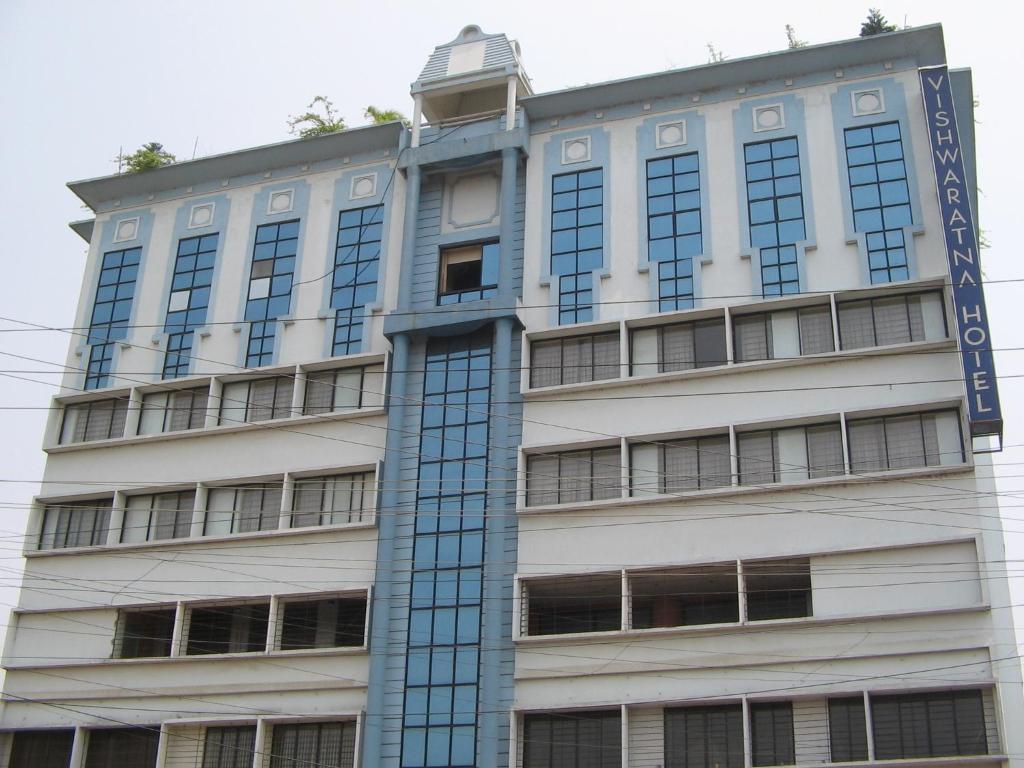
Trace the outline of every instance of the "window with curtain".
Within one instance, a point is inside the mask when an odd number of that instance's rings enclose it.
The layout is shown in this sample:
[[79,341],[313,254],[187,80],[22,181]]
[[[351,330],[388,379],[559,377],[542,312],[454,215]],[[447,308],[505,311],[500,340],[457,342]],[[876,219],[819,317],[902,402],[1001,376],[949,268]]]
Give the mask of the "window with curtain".
[[621,720],[619,710],[608,711],[537,714],[525,715],[524,723],[523,768],[619,768],[621,764]]
[[43,522],[37,549],[43,550],[106,545],[113,499],[108,498],[69,502],[61,504],[46,505],[43,512]]
[[620,449],[615,447],[569,451],[561,453],[532,455],[527,457],[527,505],[532,506],[548,504],[581,502],[620,497],[622,487]]
[[164,392],[147,393],[143,395],[138,433],[142,435],[185,430],[200,429],[205,426],[208,403],[209,387],[205,385],[201,387]]
[[664,709],[664,730],[665,768],[744,768],[743,708],[739,703],[719,706],[674,708]]
[[620,374],[620,347],[618,331],[600,334],[534,341],[530,345],[531,363],[530,386],[534,388],[617,378]]
[[222,535],[267,530],[274,530],[279,527],[282,493],[281,483],[272,483],[210,488],[208,496],[204,535]]
[[350,721],[340,722],[280,724],[273,725],[270,768],[307,768],[312,765],[321,768],[353,768],[355,756],[355,723]]
[[129,402],[128,394],[123,397],[65,405],[59,444],[67,444],[119,438],[123,437]]
[[221,425],[243,424],[287,417],[291,415],[291,409],[294,381],[291,376],[274,376],[254,380],[224,383],[222,390],[219,413]]
[[339,475],[296,479],[294,483],[292,512],[290,522],[291,528],[363,522],[372,518],[375,472],[361,472]]
[[121,536],[122,543],[182,538],[190,536],[195,498],[195,490],[152,495],[141,495],[127,497]]

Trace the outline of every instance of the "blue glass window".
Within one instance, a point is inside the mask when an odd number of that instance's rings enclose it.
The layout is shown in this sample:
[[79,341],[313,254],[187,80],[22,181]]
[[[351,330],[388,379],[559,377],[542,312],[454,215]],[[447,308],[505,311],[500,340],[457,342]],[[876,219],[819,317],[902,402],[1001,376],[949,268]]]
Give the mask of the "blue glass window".
[[115,342],[126,338],[141,254],[141,247],[106,252],[102,258],[101,269],[94,301],[87,341],[90,350],[86,373],[85,389],[95,389],[108,386]]
[[245,316],[245,320],[250,322],[250,331],[245,366],[255,367],[272,363],[276,330],[276,319],[288,313],[298,242],[299,220],[257,226]]
[[180,239],[178,246],[164,329],[168,336],[163,372],[164,379],[188,375],[195,329],[205,323],[210,299],[214,263],[219,237],[217,233],[203,236]]
[[909,279],[904,228],[913,224],[900,128],[898,121],[876,125],[845,130],[845,142],[855,231],[865,234],[871,283],[883,283]]
[[693,308],[693,258],[703,251],[700,191],[699,162],[697,152],[671,157],[647,160],[647,209],[649,260],[657,263],[659,311]]
[[336,310],[332,355],[352,354],[361,351],[362,343],[365,306],[376,299],[383,225],[383,204],[358,209],[340,211],[331,299],[331,307]]
[[491,362],[490,338],[485,333],[467,337],[432,340],[427,347],[410,607],[402,759],[403,768],[475,765],[477,686],[480,645],[488,421]]
[[552,180],[551,265],[551,274],[558,278],[559,300],[559,324],[569,324],[593,320],[593,272],[603,266],[603,170],[599,168],[555,176]]
[[759,251],[763,296],[769,296],[798,293],[800,289],[796,243],[806,238],[798,143],[796,136],[745,145],[744,149],[748,206],[749,233],[751,246]]

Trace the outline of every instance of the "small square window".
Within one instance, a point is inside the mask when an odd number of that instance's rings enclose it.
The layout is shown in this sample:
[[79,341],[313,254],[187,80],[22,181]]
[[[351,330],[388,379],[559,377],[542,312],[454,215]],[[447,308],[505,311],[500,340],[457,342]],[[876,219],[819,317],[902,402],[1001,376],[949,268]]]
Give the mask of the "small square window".
[[498,276],[498,242],[491,242],[442,249],[440,253],[440,271],[439,304],[456,303],[489,297],[496,293]]

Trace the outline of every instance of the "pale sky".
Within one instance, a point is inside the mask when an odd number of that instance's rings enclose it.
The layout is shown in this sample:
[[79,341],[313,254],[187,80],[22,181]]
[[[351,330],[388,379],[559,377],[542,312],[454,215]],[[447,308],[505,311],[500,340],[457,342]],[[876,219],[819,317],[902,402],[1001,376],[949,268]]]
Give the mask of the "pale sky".
[[[286,122],[317,94],[331,98],[350,126],[361,125],[366,104],[412,113],[408,90],[435,45],[451,40],[470,22],[518,40],[536,93],[707,62],[709,42],[731,59],[785,48],[787,22],[810,44],[855,37],[868,8],[860,2],[715,2],[704,5],[669,2],[480,3],[456,0],[435,3],[230,0],[146,3],[141,0],[0,0],[0,167],[6,169],[0,188],[3,277],[0,281],[0,315],[52,326],[73,325],[87,246],[65,226],[89,215],[64,183],[114,173],[119,149],[130,151],[147,141],[160,141],[181,160],[289,139]],[[871,0],[898,26],[944,23],[949,64],[974,70],[981,197],[978,219],[991,247],[983,254],[988,280],[1024,279],[1017,241],[1021,217],[1017,181],[1022,177],[1018,96],[1023,12],[1016,3]],[[12,374],[51,383],[66,354],[69,336],[58,332],[2,332],[15,326],[0,321],[0,624],[6,624],[7,605],[15,602],[26,507],[38,489],[45,457],[39,448],[53,386],[11,379]],[[1017,494],[1024,486],[1024,313],[1021,309],[1024,282],[990,284],[987,295],[998,373],[1009,448],[994,458],[1003,504],[1010,571],[1017,574],[1024,563],[1024,515]],[[1024,602],[1024,579],[1016,579],[1016,602]],[[10,355],[33,357],[56,365],[28,361]]]

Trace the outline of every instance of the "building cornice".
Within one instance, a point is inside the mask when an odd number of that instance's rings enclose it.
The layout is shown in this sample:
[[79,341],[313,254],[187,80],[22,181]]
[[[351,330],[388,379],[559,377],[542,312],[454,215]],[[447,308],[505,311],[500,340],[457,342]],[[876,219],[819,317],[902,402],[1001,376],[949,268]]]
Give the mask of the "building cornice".
[[102,203],[112,200],[134,198],[199,185],[212,180],[236,178],[275,169],[307,165],[337,158],[397,149],[402,134],[406,129],[399,120],[386,123],[356,128],[325,135],[270,144],[176,163],[139,173],[121,174],[70,182],[66,185],[91,209],[96,210]]
[[524,98],[519,102],[531,119],[540,120],[608,108],[616,105],[660,98],[671,94],[696,93],[772,80],[793,79],[815,73],[871,63],[911,59],[920,67],[940,65],[946,63],[942,25],[935,24],[897,32],[791,49],[730,60],[544,93]]

